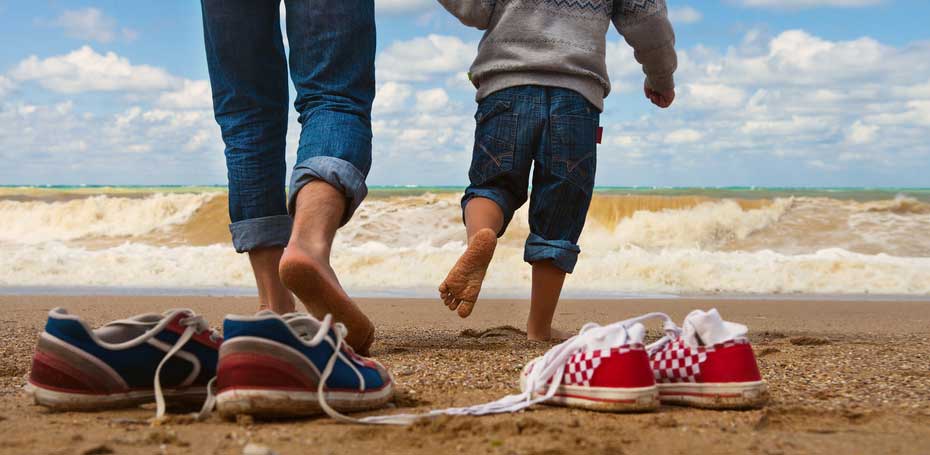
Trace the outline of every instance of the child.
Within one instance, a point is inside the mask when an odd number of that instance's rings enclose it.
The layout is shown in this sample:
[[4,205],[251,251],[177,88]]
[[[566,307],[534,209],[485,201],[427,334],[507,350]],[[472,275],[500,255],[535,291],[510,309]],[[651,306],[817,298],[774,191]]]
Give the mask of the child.
[[469,178],[471,183],[461,201],[469,246],[438,289],[445,304],[464,318],[471,314],[499,236],[503,234],[515,211],[526,202],[531,165],[533,169],[529,216],[530,234],[525,245],[524,260],[532,265],[532,296],[526,336],[532,340],[547,340],[560,337],[550,326],[566,273],[572,273],[580,250],[577,244],[593,192],[600,112],[610,88],[605,61],[606,35],[611,20],[635,51],[635,57],[645,70],[645,96],[662,109],[670,106],[675,96],[673,74],[677,66],[674,34],[663,0],[439,0],[442,5],[463,23],[485,31],[469,75],[477,91],[476,133]]

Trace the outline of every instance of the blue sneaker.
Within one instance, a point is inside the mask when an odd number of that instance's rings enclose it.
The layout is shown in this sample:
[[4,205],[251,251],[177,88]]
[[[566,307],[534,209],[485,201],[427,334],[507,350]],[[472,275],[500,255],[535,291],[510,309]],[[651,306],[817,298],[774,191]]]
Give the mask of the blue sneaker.
[[362,411],[383,407],[393,398],[394,382],[386,368],[376,361],[359,356],[344,341],[347,329],[340,323],[333,324],[331,314],[320,321],[305,313],[291,313],[281,316],[269,311],[262,311],[253,316],[227,316],[224,322],[225,341],[220,349],[217,382],[216,406],[219,412],[226,417],[244,414],[267,417],[315,415],[323,412],[341,420],[351,420],[338,412]]
[[215,375],[219,347],[222,340],[201,317],[186,309],[169,310],[163,314],[144,314],[112,322],[93,330],[78,317],[61,308],[54,308],[49,314],[45,330],[40,336],[26,388],[37,404],[58,410],[75,411],[89,411],[136,406],[156,401],[158,417],[164,414],[165,398],[187,404],[202,402],[207,396],[208,383]]

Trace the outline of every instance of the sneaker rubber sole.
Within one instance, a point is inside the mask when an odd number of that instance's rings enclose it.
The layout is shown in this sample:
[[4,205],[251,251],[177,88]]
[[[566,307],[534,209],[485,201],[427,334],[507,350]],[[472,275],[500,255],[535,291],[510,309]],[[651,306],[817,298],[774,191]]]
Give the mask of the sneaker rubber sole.
[[[217,409],[225,418],[234,418],[238,413],[260,417],[285,417],[308,416],[324,413],[318,402],[318,393],[309,391],[302,391],[259,389],[239,389],[233,388],[220,392],[217,396]],[[393,399],[393,385],[366,392],[338,391],[326,391],[326,402],[334,409],[341,412],[355,412],[382,408]]]
[[658,384],[659,397],[662,403],[710,409],[749,409],[763,407],[768,400],[768,389],[765,381],[756,381],[752,382],[726,383],[674,383]]
[[[131,391],[123,393],[101,394],[78,393],[56,390],[40,385],[29,383],[24,388],[25,392],[32,397],[36,404],[58,411],[93,411],[133,407],[148,403],[155,402],[154,390]],[[179,402],[188,405],[201,405],[207,395],[205,387],[191,387],[181,390],[164,390],[165,398],[174,404]]]
[[[561,385],[557,390],[555,395],[545,404],[557,405],[606,412],[646,412],[656,410],[660,405],[658,388],[654,386],[635,388],[613,388]],[[521,376],[521,391],[525,385],[525,379]],[[534,392],[534,398],[541,395]]]

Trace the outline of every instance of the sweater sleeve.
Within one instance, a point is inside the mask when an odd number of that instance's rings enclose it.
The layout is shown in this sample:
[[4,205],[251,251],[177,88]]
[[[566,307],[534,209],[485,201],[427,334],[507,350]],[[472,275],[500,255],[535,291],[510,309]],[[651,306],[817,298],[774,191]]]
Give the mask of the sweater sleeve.
[[496,0],[438,0],[443,7],[460,20],[464,25],[474,27],[480,30],[485,30],[488,26],[496,4]]
[[667,14],[667,6],[665,0],[615,0],[612,20],[618,31],[634,50],[634,57],[642,66],[647,78],[647,84],[654,90],[662,92],[670,90],[675,87],[673,74],[677,68],[677,56],[675,50],[675,35]]

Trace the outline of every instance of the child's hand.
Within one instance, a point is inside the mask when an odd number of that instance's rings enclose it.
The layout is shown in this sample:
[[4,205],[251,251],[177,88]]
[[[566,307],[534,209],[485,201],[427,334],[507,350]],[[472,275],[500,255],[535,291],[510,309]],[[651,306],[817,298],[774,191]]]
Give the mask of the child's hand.
[[652,103],[661,108],[667,108],[672,105],[675,98],[675,91],[674,89],[664,92],[657,91],[650,88],[647,81],[644,85],[644,89],[645,95]]

